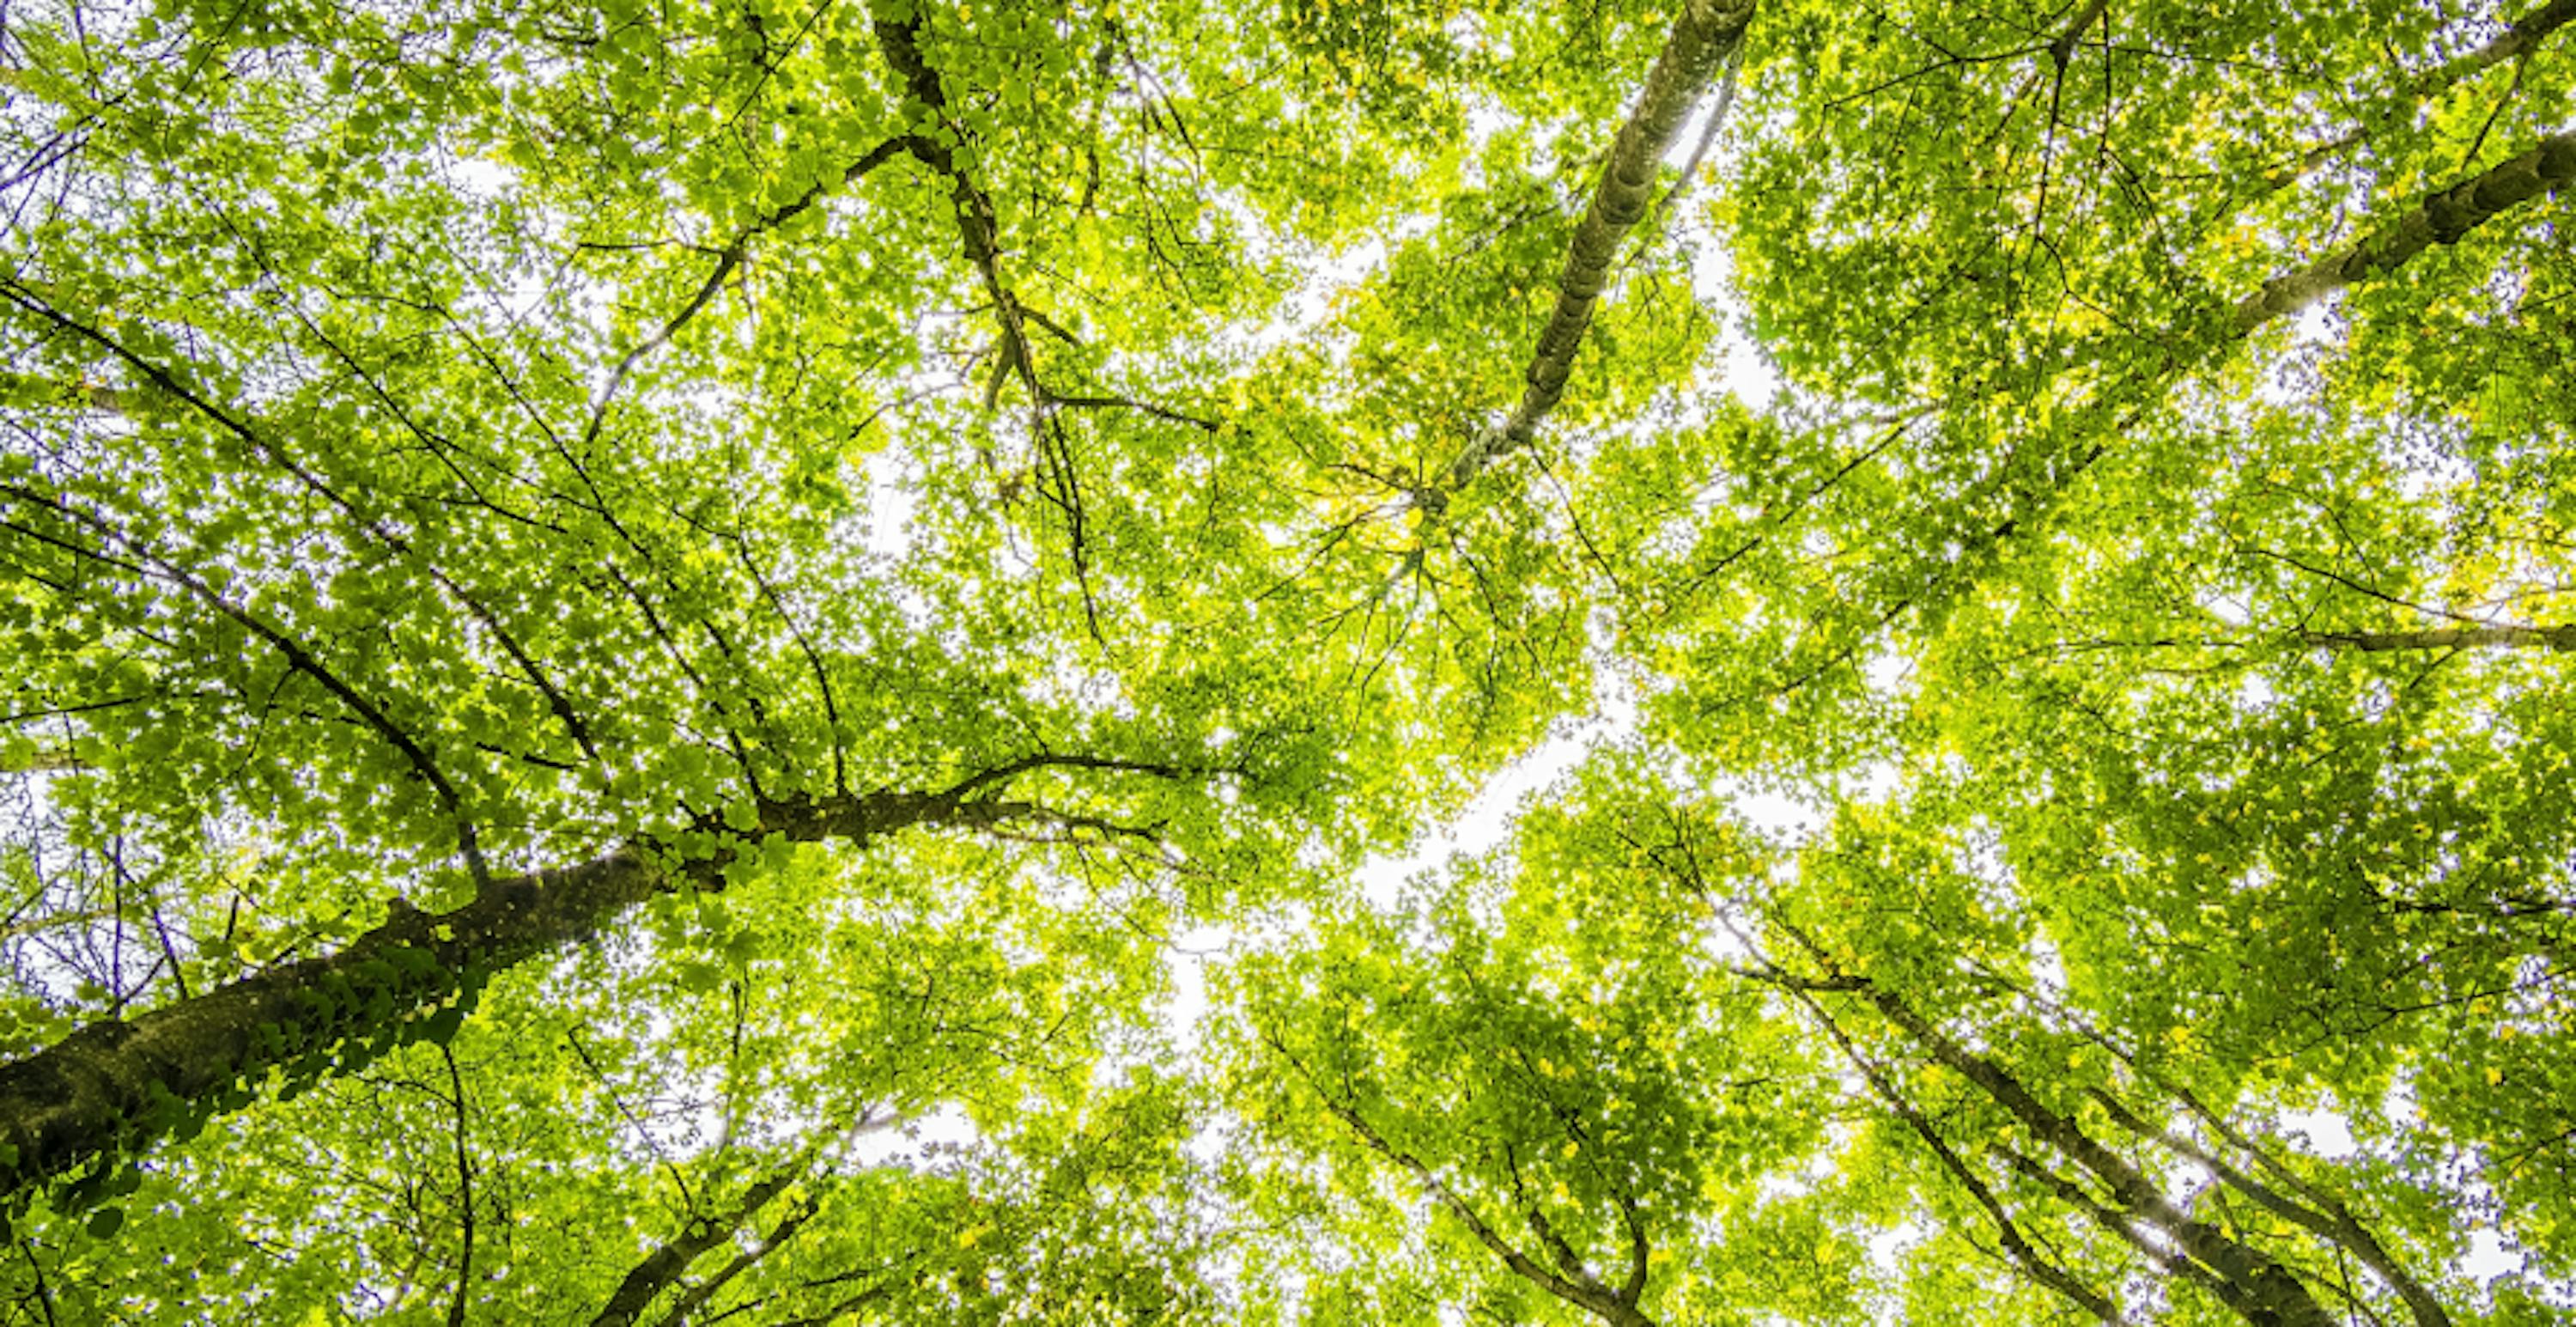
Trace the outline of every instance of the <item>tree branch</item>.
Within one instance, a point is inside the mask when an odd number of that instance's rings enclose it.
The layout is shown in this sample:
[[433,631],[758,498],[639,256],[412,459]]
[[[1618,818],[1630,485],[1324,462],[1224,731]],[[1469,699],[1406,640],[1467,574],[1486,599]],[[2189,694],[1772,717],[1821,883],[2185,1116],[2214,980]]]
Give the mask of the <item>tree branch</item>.
[[[989,196],[958,164],[950,147],[935,136],[913,135],[902,141],[910,155],[951,182],[951,201],[964,254],[977,271],[991,301],[1002,340],[1002,365],[1031,393],[1033,409],[1043,412],[1049,396],[1039,380],[1020,302],[1002,277],[999,264],[1000,243],[997,212]],[[901,80],[906,94],[929,110],[950,133],[964,137],[948,116],[948,99],[938,71],[929,65],[918,45],[918,19],[901,21],[875,20],[871,27],[885,60]]]
[[723,1267],[704,1280],[685,1289],[670,1309],[658,1322],[657,1327],[685,1327],[696,1313],[726,1285],[794,1237],[821,1210],[818,1203],[809,1199],[793,1207],[752,1249],[739,1252]]
[[421,743],[293,636],[216,590],[205,579],[169,561],[108,520],[43,493],[14,484],[0,485],[0,496],[12,497],[96,536],[105,545],[121,548],[131,561],[36,530],[12,526],[28,536],[81,557],[90,558],[171,584],[277,651],[291,670],[309,676],[405,759],[413,774],[428,788],[454,824],[461,856],[478,884],[490,878],[475,826],[457,789]]
[[1896,1089],[1882,1067],[1863,1053],[1811,992],[1849,990],[1855,987],[1801,980],[1775,968],[1738,971],[1786,990],[1816,1019],[1877,1096],[1932,1152],[1936,1161],[1986,1213],[2012,1262],[2037,1283],[2091,1313],[2108,1327],[2117,1327],[2123,1320],[2117,1305],[2109,1297],[2078,1280],[2070,1271],[2040,1255],[1990,1188],[1941,1135],[1921,1109]]
[[450,1079],[455,1119],[453,1140],[458,1176],[460,1223],[460,1256],[456,1288],[447,1319],[447,1327],[464,1327],[469,1302],[475,1231],[471,1162],[468,1146],[468,1109],[460,1073],[451,1049],[442,1044],[440,1051]]
[[753,1185],[721,1216],[696,1218],[629,1271],[589,1327],[630,1327],[662,1292],[672,1286],[700,1256],[730,1240],[738,1230],[804,1174],[801,1166],[783,1166]]
[[2473,230],[2520,203],[2576,181],[2576,129],[2544,138],[2539,144],[2468,179],[2431,194],[2377,230],[2295,272],[2274,277],[2235,306],[2232,324],[2239,336],[2270,321],[2296,313],[2346,286],[2388,273],[2434,245],[2454,245]]
[[1521,402],[1503,425],[1473,442],[1452,464],[1436,490],[1441,498],[1466,486],[1494,462],[1531,442],[1540,424],[1561,400],[1573,363],[1622,240],[1648,208],[1663,157],[1715,73],[1739,47],[1754,10],[1753,0],[1687,0],[1629,118],[1621,126],[1589,207],[1577,228],[1558,282],[1557,300],[1528,365]]
[[2542,627],[2512,624],[2405,631],[2298,631],[2295,638],[2305,645],[2372,652],[2452,650],[2487,647],[2576,651],[2576,624]]
[[2084,1133],[2074,1120],[2040,1103],[2016,1077],[1987,1057],[1973,1053],[1917,1012],[1893,991],[1873,983],[1864,994],[1890,1020],[1927,1048],[1936,1060],[1964,1076],[2044,1142],[2098,1178],[2130,1212],[2170,1233],[2184,1252],[2216,1272],[2282,1327],[2334,1327],[2334,1321],[2302,1283],[2275,1258],[2195,1219],[2172,1202],[2135,1165]]
[[1596,1283],[1586,1286],[1549,1269],[1503,1237],[1479,1212],[1420,1159],[1394,1146],[1353,1108],[1328,1093],[1309,1067],[1275,1035],[1264,1031],[1262,1039],[1304,1079],[1330,1114],[1343,1123],[1367,1148],[1411,1174],[1430,1195],[1459,1218],[1479,1244],[1488,1249],[1515,1274],[1569,1304],[1599,1316],[1618,1327],[1652,1327],[1652,1322],[1632,1306],[1621,1303]]
[[[330,955],[290,962],[126,1019],[94,1022],[33,1054],[0,1066],[0,1196],[19,1193],[170,1134],[191,1135],[211,1114],[243,1104],[274,1067],[296,1076],[361,1067],[406,1041],[445,1039],[492,973],[589,938],[637,902],[678,889],[720,890],[725,866],[739,849],[735,839],[704,856],[671,862],[652,844],[630,844],[587,861],[486,880],[468,904],[431,914],[397,901],[387,921]],[[1055,815],[1033,804],[947,792],[894,790],[844,797],[761,801],[752,840],[775,833],[797,843],[844,842],[856,848],[909,827],[988,831],[1018,819]],[[1052,757],[1046,763],[1090,764],[1085,757]]]
[[2347,1250],[2388,1284],[2406,1305],[2419,1327],[2450,1327],[2447,1312],[2430,1290],[2401,1267],[2374,1235],[2332,1198],[2314,1191],[2279,1162],[2222,1123],[2193,1097],[2185,1103],[2233,1146],[2255,1158],[2255,1163],[2291,1179],[2322,1211],[2299,1202],[2245,1173],[2223,1157],[2170,1130],[2151,1126],[2104,1089],[2094,1087],[2088,1093],[2123,1128],[2140,1137],[2160,1142],[2178,1154],[2205,1166],[2224,1183],[2259,1206]]
[[910,137],[898,137],[877,145],[846,168],[837,181],[827,178],[816,182],[805,193],[749,224],[717,253],[717,261],[688,301],[670,316],[654,334],[630,348],[613,367],[595,399],[582,438],[585,449],[599,434],[610,406],[635,366],[645,357],[666,344],[702,312],[747,257],[750,243],[759,236],[770,232],[815,206],[834,184],[846,188],[912,147]]

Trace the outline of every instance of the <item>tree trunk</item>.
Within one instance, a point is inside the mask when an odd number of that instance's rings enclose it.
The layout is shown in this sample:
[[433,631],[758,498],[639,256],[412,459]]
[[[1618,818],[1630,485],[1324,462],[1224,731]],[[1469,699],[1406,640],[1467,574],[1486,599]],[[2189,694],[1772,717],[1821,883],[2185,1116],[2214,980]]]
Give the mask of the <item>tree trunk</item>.
[[2490,647],[2576,651],[2576,624],[2553,627],[2510,625],[2379,632],[2301,632],[2299,638],[2303,643],[2315,646],[2375,652],[2430,651]]
[[693,1219],[678,1236],[658,1247],[627,1274],[602,1310],[593,1319],[590,1327],[631,1327],[662,1292],[674,1284],[698,1258],[726,1242],[802,1173],[798,1168],[783,1168],[749,1188],[730,1210],[719,1216]]
[[[468,904],[434,915],[397,903],[392,917],[334,954],[284,964],[129,1019],[93,1022],[41,1051],[0,1067],[0,1197],[19,1194],[97,1161],[103,1164],[74,1187],[75,1206],[97,1199],[113,1157],[173,1134],[191,1137],[207,1117],[245,1104],[274,1068],[300,1078],[361,1067],[408,1040],[448,1034],[487,976],[589,938],[635,903],[680,887],[721,888],[721,857],[684,863],[676,872],[655,865],[641,847],[630,845],[578,864],[495,879]],[[892,790],[863,796],[771,802],[762,806],[758,834],[778,833],[796,842],[864,841],[909,825],[981,826],[1044,813],[1027,803],[969,795],[994,777],[988,774],[943,794]]]
[[1590,205],[1575,233],[1558,285],[1556,304],[1536,344],[1519,407],[1502,427],[1474,441],[1453,464],[1443,486],[1448,492],[1462,488],[1496,460],[1530,443],[1539,425],[1561,400],[1575,357],[1622,241],[1647,209],[1666,152],[1719,67],[1740,48],[1755,7],[1749,0],[1684,0],[1683,11],[1647,79],[1634,110],[1619,131]]
[[2576,129],[2544,138],[2538,145],[2471,178],[2430,195],[2382,228],[2302,269],[2268,280],[2260,291],[2238,303],[2234,322],[2239,333],[2250,331],[2273,319],[2295,313],[2336,290],[2393,270],[2435,244],[2451,245],[2503,212],[2542,193],[2576,182]]
[[2182,1252],[2220,1276],[2259,1313],[2247,1313],[2250,1321],[2286,1327],[2335,1327],[2335,1319],[2323,1309],[2305,1285],[2276,1259],[2193,1217],[2176,1205],[2138,1168],[2082,1131],[2075,1121],[2040,1102],[2016,1077],[1995,1062],[1969,1051],[1888,989],[1873,985],[1865,989],[1870,1000],[1891,1020],[1922,1043],[1938,1061],[1964,1076],[2044,1142],[2097,1178],[2133,1216],[2167,1232]]

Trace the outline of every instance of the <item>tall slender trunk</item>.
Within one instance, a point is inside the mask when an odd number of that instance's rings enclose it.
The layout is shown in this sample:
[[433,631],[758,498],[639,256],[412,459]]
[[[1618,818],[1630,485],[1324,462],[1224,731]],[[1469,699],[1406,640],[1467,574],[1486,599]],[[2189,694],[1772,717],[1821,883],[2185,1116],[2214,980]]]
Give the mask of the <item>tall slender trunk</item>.
[[2165,1231],[2186,1256],[2207,1267],[2250,1307],[2249,1321],[2287,1327],[2335,1327],[2335,1320],[2298,1278],[2276,1259],[2195,1218],[2171,1201],[2137,1166],[2091,1137],[2071,1118],[2042,1104],[2019,1079],[1994,1061],[1970,1051],[1888,989],[1871,984],[1865,992],[1874,1005],[1930,1051],[1935,1059],[1965,1077],[2044,1142],[2094,1176],[2132,1216]]
[[1687,0],[1629,118],[1622,124],[1587,211],[1576,229],[1558,284],[1556,303],[1538,340],[1526,373],[1522,400],[1503,426],[1469,444],[1440,483],[1443,494],[1462,488],[1496,460],[1531,443],[1540,424],[1561,400],[1576,356],[1620,246],[1651,201],[1664,156],[1720,67],[1740,49],[1755,8],[1751,0]]

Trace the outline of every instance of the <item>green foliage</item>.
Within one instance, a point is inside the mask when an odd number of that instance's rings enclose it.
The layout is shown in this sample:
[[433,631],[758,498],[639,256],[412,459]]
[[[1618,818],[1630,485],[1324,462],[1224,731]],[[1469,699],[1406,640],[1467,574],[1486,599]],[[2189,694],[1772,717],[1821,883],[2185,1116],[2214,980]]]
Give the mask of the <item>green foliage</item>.
[[[2569,4],[1760,4],[1703,1],[1517,6],[1426,0],[932,2],[44,0],[0,30],[0,1211],[0,1322],[1956,1322],[2539,1323],[2566,1315],[2576,1271],[2576,891],[2576,613]],[[1655,77],[1696,60],[1720,70],[1670,94],[1725,116],[1642,142]],[[1563,400],[1506,429],[1552,361],[1541,328],[1574,329]],[[1505,813],[1474,799],[1519,761],[1571,771]],[[1372,889],[1473,805],[1461,854]]]

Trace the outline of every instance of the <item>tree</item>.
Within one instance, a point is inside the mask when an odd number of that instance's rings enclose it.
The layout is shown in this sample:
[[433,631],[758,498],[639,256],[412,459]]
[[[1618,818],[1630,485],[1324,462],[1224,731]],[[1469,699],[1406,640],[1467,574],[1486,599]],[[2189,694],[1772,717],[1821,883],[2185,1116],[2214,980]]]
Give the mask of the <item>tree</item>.
[[[294,0],[73,0],[9,14],[0,298],[0,653],[10,696],[0,1186],[17,1241],[7,1311],[30,1321],[187,1318],[229,1301],[287,1320],[1411,1320],[2044,1319],[2535,1321],[2576,1263],[2576,1066],[2563,984],[2570,898],[2568,245],[2570,5],[1891,5],[1059,4],[310,6]],[[1509,759],[1607,729],[1502,847],[1422,876],[1401,906],[1362,899],[1354,872],[1446,820]],[[1164,1014],[1181,936],[1228,937],[1204,1026]],[[2489,1222],[2527,1281],[2474,1287],[2468,1222]],[[882,1161],[883,1121],[971,1135]],[[1748,400],[1718,370],[1751,353],[1778,387]],[[2303,1145],[2295,1120],[2335,1119],[2351,1148]]]

